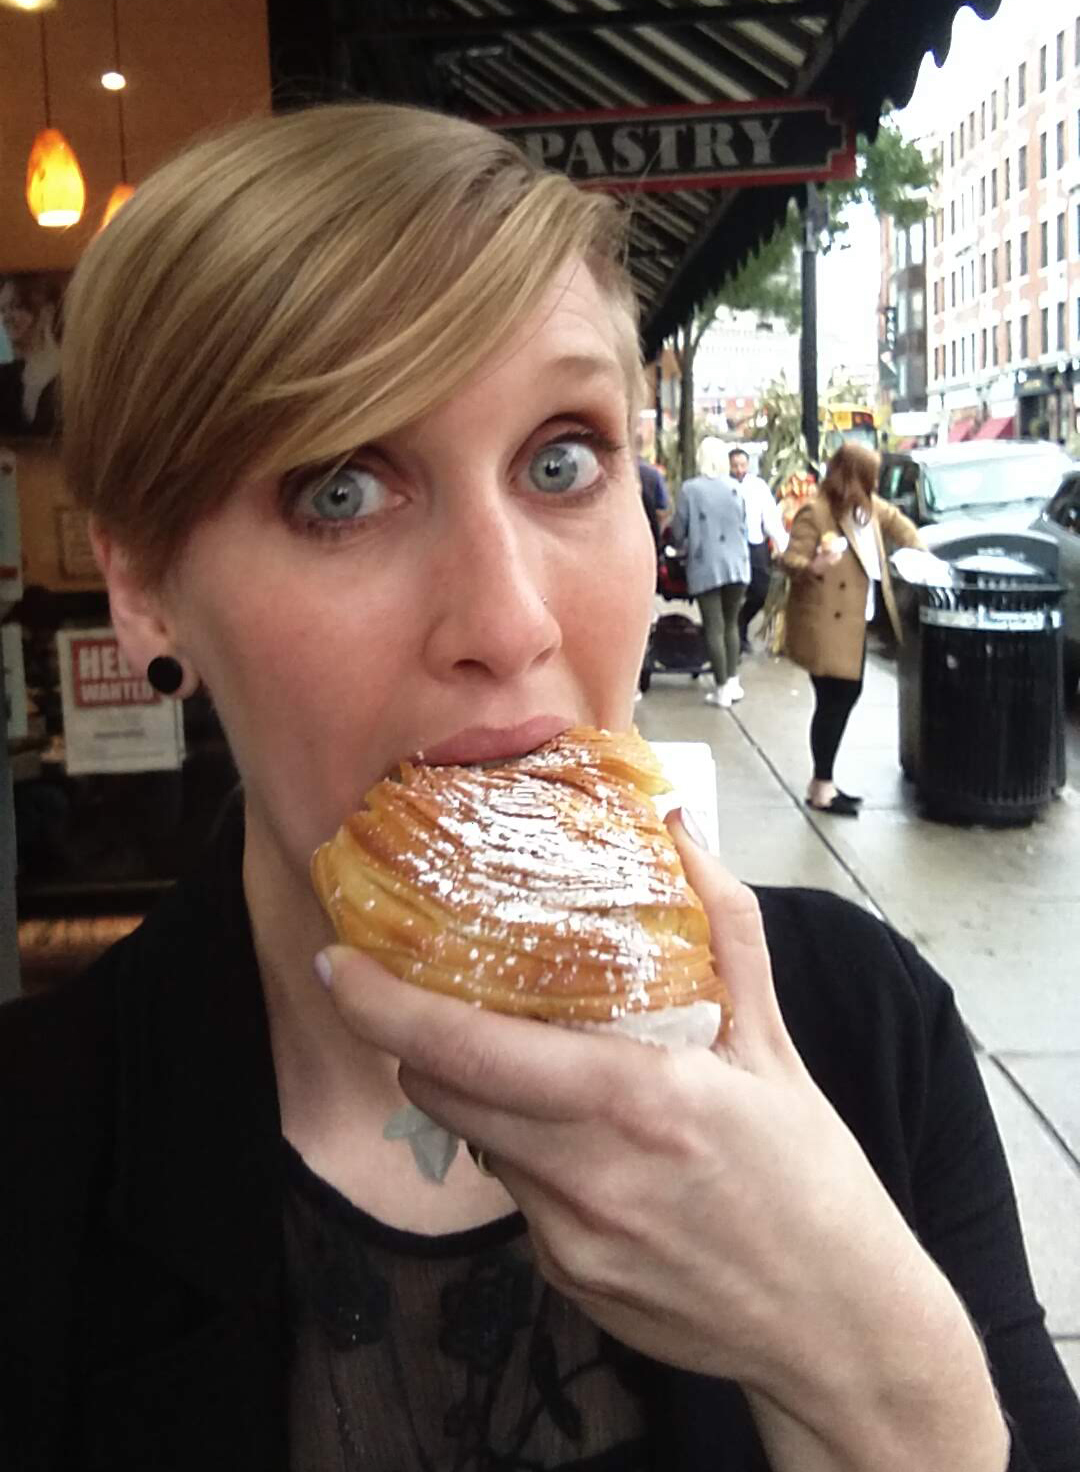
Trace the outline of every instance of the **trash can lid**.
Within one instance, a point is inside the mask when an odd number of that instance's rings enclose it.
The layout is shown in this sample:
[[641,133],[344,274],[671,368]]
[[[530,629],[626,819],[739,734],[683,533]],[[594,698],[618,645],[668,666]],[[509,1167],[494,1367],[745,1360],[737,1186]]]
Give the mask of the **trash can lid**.
[[978,553],[957,560],[952,565],[962,582],[969,583],[987,578],[997,580],[1002,579],[1020,581],[1042,581],[1046,578],[1045,570],[1027,561],[1006,554]]

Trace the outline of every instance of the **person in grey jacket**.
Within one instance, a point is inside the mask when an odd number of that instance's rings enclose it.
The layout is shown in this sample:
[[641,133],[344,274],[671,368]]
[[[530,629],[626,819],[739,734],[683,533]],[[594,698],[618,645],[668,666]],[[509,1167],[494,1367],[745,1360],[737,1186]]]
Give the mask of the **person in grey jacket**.
[[706,694],[706,702],[727,708],[745,695],[737,674],[740,640],[738,618],[750,579],[750,561],[745,504],[736,481],[727,474],[726,446],[716,437],[705,437],[698,454],[702,473],[682,483],[671,529],[677,545],[687,553],[687,582],[689,594],[698,600],[716,689]]

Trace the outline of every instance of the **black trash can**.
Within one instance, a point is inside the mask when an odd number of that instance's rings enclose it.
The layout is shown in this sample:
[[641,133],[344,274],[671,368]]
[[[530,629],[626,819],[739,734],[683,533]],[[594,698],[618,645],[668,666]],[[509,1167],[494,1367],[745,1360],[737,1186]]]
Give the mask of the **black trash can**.
[[960,822],[1011,823],[1030,821],[1065,783],[1061,609],[1063,590],[1057,580],[1056,545],[1040,534],[975,534],[934,546],[934,553],[950,562],[951,581],[948,587],[920,587],[897,578],[897,594],[906,633],[900,656],[899,704],[901,765],[931,816]]

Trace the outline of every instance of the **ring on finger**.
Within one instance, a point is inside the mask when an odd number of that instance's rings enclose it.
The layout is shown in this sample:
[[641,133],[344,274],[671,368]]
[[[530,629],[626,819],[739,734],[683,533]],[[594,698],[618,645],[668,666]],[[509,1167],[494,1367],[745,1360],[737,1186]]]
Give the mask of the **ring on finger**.
[[496,1172],[492,1169],[486,1150],[469,1143],[467,1145],[468,1152],[480,1174],[486,1177],[494,1177]]

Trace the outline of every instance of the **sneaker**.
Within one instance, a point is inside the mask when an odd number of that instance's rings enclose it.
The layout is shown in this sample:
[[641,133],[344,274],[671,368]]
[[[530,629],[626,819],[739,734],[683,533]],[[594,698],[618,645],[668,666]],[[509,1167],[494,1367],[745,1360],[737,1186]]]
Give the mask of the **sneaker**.
[[727,682],[724,689],[729,698],[728,701],[729,704],[742,700],[745,696],[745,692],[738,677],[732,677]]
[[732,703],[732,698],[727,685],[718,690],[711,690],[705,696],[705,703],[727,709],[731,707]]

